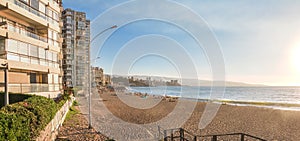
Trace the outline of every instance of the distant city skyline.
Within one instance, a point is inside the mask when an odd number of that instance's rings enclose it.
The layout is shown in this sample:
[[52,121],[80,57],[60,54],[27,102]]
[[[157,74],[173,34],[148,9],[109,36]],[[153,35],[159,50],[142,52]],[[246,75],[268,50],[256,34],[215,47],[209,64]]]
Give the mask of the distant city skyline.
[[[208,1],[189,1],[175,0],[180,4],[189,8],[201,16],[208,24],[218,40],[223,53],[226,71],[226,81],[232,81],[271,85],[281,85],[285,86],[292,85],[300,86],[300,65],[299,61],[300,51],[300,14],[300,1],[288,0],[285,1],[275,0],[271,2],[266,0],[248,0],[238,1],[228,0],[220,2]],[[188,34],[177,27],[161,21],[153,20],[144,20],[135,22],[108,32],[104,36],[113,33],[113,35],[105,42],[99,55],[102,58],[95,60],[95,65],[104,68],[105,72],[111,73],[112,65],[114,58],[120,49],[128,44],[129,41],[145,35],[162,35],[174,39],[188,51],[194,60],[199,79],[212,79],[209,63],[204,52]],[[157,76],[180,77],[180,75],[173,64],[164,58],[153,55],[145,56],[135,62],[128,72],[130,74],[153,75]],[[64,0],[63,4],[65,8],[70,8],[87,13],[87,17],[93,22],[98,15],[115,6],[128,1],[120,0],[107,1],[103,0],[92,0],[88,1],[79,0],[75,3],[70,0]],[[151,37],[143,40],[137,40],[128,48],[143,45],[144,48],[155,46],[164,47],[165,41],[154,42]],[[131,11],[120,11],[120,16],[126,16]],[[99,42],[103,42],[104,39],[98,39],[93,45],[98,45]],[[138,6],[142,11],[148,4]],[[104,22],[114,24],[114,17],[109,21]],[[178,18],[188,18],[183,15],[178,15]],[[175,13],[170,11],[166,6],[166,12]],[[99,27],[99,31],[108,27],[104,27]],[[93,30],[92,36],[96,34]]]

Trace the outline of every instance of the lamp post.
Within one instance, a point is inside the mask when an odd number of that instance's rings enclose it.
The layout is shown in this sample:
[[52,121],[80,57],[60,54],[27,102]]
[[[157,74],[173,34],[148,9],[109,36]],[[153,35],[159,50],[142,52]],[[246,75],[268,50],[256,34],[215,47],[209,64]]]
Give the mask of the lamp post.
[[[89,83],[88,92],[89,96],[88,94],[89,98],[88,106],[89,118],[88,116],[89,120],[89,126],[90,130],[92,128],[91,115],[91,83],[92,85],[91,78],[91,68],[92,66],[91,61],[99,59],[101,57],[94,58],[96,59],[91,59],[89,54],[88,73],[88,79]],[[89,47],[89,53],[90,51],[90,46],[93,41],[99,36],[103,33],[111,29],[117,28],[117,25],[115,25],[110,27],[106,29],[105,29],[97,34],[95,37],[90,40]]]
[[[7,61],[3,61],[2,63],[1,61],[1,65],[0,68],[4,69],[4,84],[5,88],[4,101],[4,105],[9,105],[9,100],[8,85],[8,68],[9,70],[8,66],[8,62]],[[7,25],[7,21],[2,21],[4,20],[3,18],[1,23],[0,21],[0,27],[3,26]]]

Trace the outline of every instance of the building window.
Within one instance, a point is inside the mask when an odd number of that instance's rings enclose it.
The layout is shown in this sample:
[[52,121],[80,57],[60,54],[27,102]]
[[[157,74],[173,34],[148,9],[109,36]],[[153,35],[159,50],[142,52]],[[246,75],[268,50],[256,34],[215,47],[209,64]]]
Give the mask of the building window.
[[7,51],[13,52],[17,53],[18,51],[18,42],[14,40],[8,40],[8,46]]
[[6,51],[5,50],[5,39],[3,38],[1,39],[0,40],[0,52]]
[[38,57],[38,47],[33,45],[30,45],[30,56],[37,57]]
[[28,44],[27,44],[23,42],[19,42],[19,49],[18,53],[21,54],[28,55]]
[[30,6],[37,10],[39,10],[39,0],[30,0]]
[[40,2],[39,3],[39,11],[45,14],[46,10],[46,7],[44,3]]
[[30,83],[37,83],[37,74],[35,73],[30,73]]

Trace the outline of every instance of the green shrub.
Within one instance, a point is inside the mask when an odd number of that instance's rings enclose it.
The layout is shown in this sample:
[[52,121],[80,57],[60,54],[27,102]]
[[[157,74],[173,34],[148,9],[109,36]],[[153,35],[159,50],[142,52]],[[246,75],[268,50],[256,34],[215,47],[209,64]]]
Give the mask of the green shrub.
[[34,137],[38,135],[40,131],[46,127],[48,123],[52,120],[55,115],[56,112],[58,111],[56,103],[51,99],[39,96],[36,96],[29,98],[24,101],[24,104],[27,104],[24,107],[33,113],[34,113],[37,119],[37,123],[35,129],[36,130],[32,132],[32,137]]
[[0,121],[3,129],[4,127],[5,131],[1,134],[5,134],[6,139],[9,140],[30,140],[32,131],[33,132],[35,132],[35,129],[37,122],[36,116],[31,112],[18,103],[10,105],[9,105],[2,108],[0,112],[1,114],[1,119]]
[[[29,98],[33,96],[32,95],[24,94],[13,93],[9,93],[9,103],[11,104],[19,102],[24,101],[24,100]],[[0,92],[0,108],[4,106],[4,93],[2,92]]]
[[32,96],[22,102],[17,103],[5,106],[1,108],[0,113],[0,141],[5,140],[15,141],[16,140],[31,140],[35,138],[39,135],[40,131],[44,129],[47,125],[53,118],[58,110],[66,101],[69,97],[63,97],[56,103],[53,99],[49,99],[45,97],[39,96]]

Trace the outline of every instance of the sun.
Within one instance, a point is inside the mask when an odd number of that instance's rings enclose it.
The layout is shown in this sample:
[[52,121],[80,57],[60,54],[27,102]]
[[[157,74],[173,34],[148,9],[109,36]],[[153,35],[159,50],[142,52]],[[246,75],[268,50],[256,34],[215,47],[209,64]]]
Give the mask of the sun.
[[292,60],[293,66],[296,70],[296,71],[300,73],[300,45],[298,45],[292,52]]

